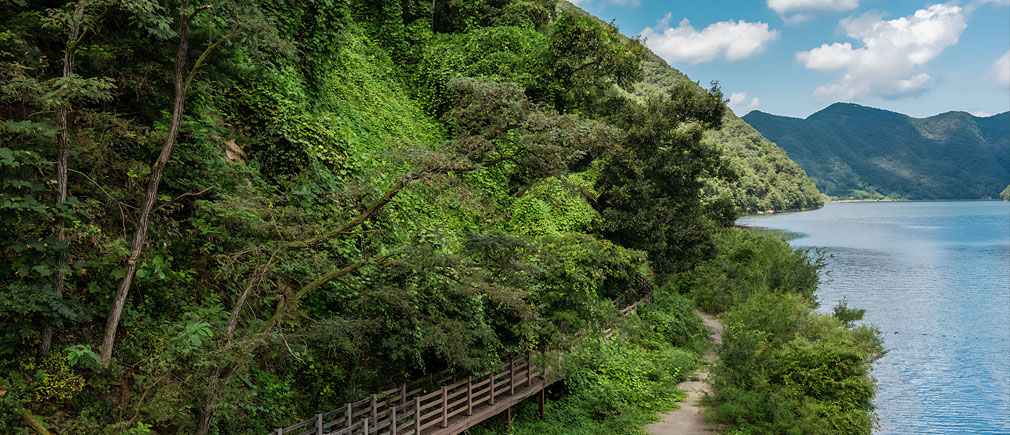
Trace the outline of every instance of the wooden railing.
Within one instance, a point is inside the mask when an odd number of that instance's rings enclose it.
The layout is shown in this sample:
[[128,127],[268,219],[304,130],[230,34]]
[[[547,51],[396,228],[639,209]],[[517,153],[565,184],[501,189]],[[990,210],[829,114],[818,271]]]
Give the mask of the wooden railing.
[[[273,435],[402,435],[457,434],[504,411],[508,422],[511,416],[511,407],[524,399],[539,393],[541,418],[544,411],[544,389],[558,379],[552,376],[547,365],[535,369],[532,354],[528,353],[523,360],[510,359],[502,372],[458,380],[448,377],[441,379],[437,390],[428,393],[422,386],[411,388],[408,384],[378,393],[360,401],[347,403],[343,407],[324,413],[318,413],[315,417],[284,428],[277,428]],[[631,313],[647,297],[619,311],[624,315]],[[603,331],[606,339],[615,334],[617,330],[610,328]]]
[[284,428],[275,429],[275,434],[318,435],[389,434],[393,435],[458,433],[509,408],[516,403],[539,392],[555,381],[546,368],[537,370],[529,353],[524,360],[510,360],[504,371],[475,378],[471,376],[464,379],[442,384],[438,390],[426,394],[422,388],[407,390],[406,383],[399,388],[384,391],[360,401],[348,403],[338,409],[324,413],[319,413],[315,417]]

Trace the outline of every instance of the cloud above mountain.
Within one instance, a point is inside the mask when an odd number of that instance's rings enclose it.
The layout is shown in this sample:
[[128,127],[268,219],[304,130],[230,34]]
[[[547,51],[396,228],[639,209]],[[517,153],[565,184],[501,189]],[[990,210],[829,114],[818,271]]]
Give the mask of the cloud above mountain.
[[673,14],[668,13],[655,27],[646,27],[640,34],[646,38],[646,45],[655,53],[671,63],[682,62],[693,64],[710,61],[720,58],[730,61],[737,61],[747,59],[760,53],[771,43],[780,37],[778,30],[770,29],[767,23],[729,20],[714,23],[699,31],[690,24],[689,20],[685,18],[675,28],[668,25]]
[[988,74],[990,79],[1002,88],[1010,88],[1010,49],[1003,56],[996,60],[990,68]]
[[834,12],[845,11],[857,8],[859,4],[858,0],[767,0],[767,5],[782,17],[787,24],[793,24],[808,20],[815,14],[826,12]]
[[842,19],[840,29],[857,43],[848,42],[825,44],[811,50],[796,53],[797,60],[808,69],[840,73],[840,77],[834,82],[817,88],[813,93],[816,100],[850,100],[866,97],[898,98],[917,94],[925,90],[931,76],[921,70],[924,65],[938,56],[947,48],[956,44],[966,26],[966,15],[963,9],[951,3],[933,5],[925,9],[921,9],[909,16],[884,21],[881,14],[872,12],[853,18]]
[[736,92],[731,94],[728,104],[735,114],[742,115],[740,114],[745,114],[759,107],[760,103],[759,99],[755,96],[748,99],[749,96],[747,92]]

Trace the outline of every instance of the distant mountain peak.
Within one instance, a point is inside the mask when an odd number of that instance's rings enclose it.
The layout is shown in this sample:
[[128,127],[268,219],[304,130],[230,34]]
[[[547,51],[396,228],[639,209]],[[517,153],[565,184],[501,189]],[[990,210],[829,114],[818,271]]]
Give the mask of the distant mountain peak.
[[1010,112],[982,118],[960,111],[952,111],[924,118],[916,118],[895,112],[849,103],[835,103],[803,119],[751,112],[743,119],[766,137],[775,142],[812,177],[821,191],[833,197],[860,199],[973,199],[997,196],[1010,177]]

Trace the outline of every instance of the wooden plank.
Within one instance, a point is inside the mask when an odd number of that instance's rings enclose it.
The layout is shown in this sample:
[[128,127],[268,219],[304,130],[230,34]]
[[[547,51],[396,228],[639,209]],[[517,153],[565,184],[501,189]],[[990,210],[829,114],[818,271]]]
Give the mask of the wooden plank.
[[441,394],[441,390],[437,390],[433,392],[419,397],[423,401],[435,397],[437,397]]
[[[421,419],[422,423],[428,420],[433,417],[440,417],[441,413],[441,409],[437,409],[427,414],[422,414]],[[433,419],[435,420],[431,420],[436,422],[440,421],[437,419]]]
[[509,388],[510,394],[514,394],[514,386],[515,388],[514,382],[515,378],[514,361],[511,357],[509,363]]
[[[467,416],[472,415],[473,399],[473,394],[472,377],[468,375],[467,386],[467,397],[466,395],[467,403]],[[321,426],[321,421],[320,424]]]
[[486,397],[475,399],[473,402],[473,407],[477,407],[482,404],[486,403],[490,400],[490,396],[484,396]]
[[494,406],[495,400],[495,375],[496,374],[493,373],[489,374],[489,380],[490,386],[489,384],[490,393],[489,391],[490,400],[490,404]]
[[450,418],[451,418],[462,413],[466,411],[466,410],[465,406],[464,408],[460,408],[456,410],[452,411],[447,414],[449,419]]
[[488,385],[489,381],[488,377],[483,377],[483,379],[478,382],[473,383],[472,386],[473,390],[476,391],[486,385]]
[[476,411],[471,418],[458,419],[451,424],[443,433],[458,434],[508,409],[523,400],[536,394],[548,385],[544,382],[539,381],[533,384],[531,388],[527,388],[520,390],[519,394],[502,397],[495,406],[488,406]]
[[443,385],[442,390],[442,423],[441,427],[445,428],[448,424],[447,415],[448,408],[447,403],[447,387]]
[[397,426],[398,424],[396,411],[396,407],[395,406],[391,408],[391,415],[389,421],[389,422],[391,426],[391,433],[395,435],[397,432]]
[[414,423],[415,435],[420,435],[421,427],[420,428],[421,420],[420,409],[421,405],[419,397],[415,397],[414,418]]
[[423,432],[427,429],[441,424],[441,420],[440,419],[436,419],[429,422],[421,424],[421,432]]
[[303,421],[295,424],[282,429],[285,432],[292,432],[303,427],[307,426],[307,425],[315,422],[315,418],[306,420]]

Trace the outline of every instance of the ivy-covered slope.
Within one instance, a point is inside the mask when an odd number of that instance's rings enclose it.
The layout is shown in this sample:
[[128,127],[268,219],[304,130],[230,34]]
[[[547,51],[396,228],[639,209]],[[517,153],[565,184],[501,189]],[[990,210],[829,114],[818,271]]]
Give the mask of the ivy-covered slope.
[[[551,0],[431,2],[350,0],[0,1],[0,421],[0,429],[44,426],[61,433],[264,433],[404,381],[447,371],[463,376],[486,374],[514,354],[572,348],[622,319],[615,307],[647,296],[656,284],[656,303],[641,305],[647,317],[627,319],[630,336],[570,363],[588,382],[569,384],[583,401],[585,428],[625,426],[668,404],[679,374],[693,362],[699,326],[688,305],[667,282],[715,253],[716,234],[736,218],[732,201],[703,197],[704,179],[726,175],[727,160],[705,134],[727,125],[721,91],[680,80],[648,99],[629,97],[643,78],[644,47],[594,19],[557,9]],[[597,377],[599,366],[646,367],[633,376]]]

